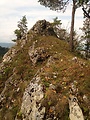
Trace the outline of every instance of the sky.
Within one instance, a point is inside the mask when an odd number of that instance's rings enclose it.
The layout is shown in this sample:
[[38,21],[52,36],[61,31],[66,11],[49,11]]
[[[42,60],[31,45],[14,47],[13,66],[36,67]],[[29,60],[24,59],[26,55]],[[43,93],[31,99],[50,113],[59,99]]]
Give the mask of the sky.
[[[66,29],[70,30],[71,20],[72,6],[71,2],[68,6],[65,13],[61,12],[53,11],[48,8],[46,8],[38,3],[38,0],[1,0],[0,3],[0,42],[12,42],[12,39],[16,38],[15,37],[14,30],[17,29],[17,23],[22,17],[22,16],[26,15],[27,20],[28,24],[28,29],[29,29],[37,22],[35,21],[46,19],[48,21],[52,22],[55,17],[59,17],[57,18],[60,19],[62,23],[62,27]],[[76,10],[75,25],[75,30],[80,34],[81,34],[79,28],[81,28],[83,25],[83,14],[81,8],[79,8]]]

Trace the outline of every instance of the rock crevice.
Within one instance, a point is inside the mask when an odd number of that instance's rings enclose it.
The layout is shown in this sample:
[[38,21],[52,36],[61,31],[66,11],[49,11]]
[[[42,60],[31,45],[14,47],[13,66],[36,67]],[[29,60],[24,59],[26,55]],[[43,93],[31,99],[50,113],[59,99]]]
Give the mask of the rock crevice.
[[23,97],[21,109],[22,117],[23,120],[42,120],[44,117],[45,111],[45,107],[41,107],[41,103],[40,103],[44,96],[43,89],[42,85],[40,84],[39,83],[41,79],[40,76],[36,75],[38,76],[36,76],[32,79],[30,83],[25,90]]

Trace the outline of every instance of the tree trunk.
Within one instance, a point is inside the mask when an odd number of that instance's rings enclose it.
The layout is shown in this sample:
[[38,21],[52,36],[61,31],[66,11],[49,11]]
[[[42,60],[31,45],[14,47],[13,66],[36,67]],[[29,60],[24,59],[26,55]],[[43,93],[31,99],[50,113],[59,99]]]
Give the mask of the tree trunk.
[[74,50],[73,35],[74,33],[74,21],[76,8],[75,3],[75,1],[73,0],[72,15],[71,24],[70,39],[70,51],[73,52]]

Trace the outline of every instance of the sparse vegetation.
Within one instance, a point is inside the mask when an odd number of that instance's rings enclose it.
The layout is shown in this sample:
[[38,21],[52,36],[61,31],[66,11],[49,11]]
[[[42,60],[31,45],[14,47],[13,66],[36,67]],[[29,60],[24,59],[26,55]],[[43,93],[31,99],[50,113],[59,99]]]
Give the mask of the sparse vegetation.
[[[89,118],[89,112],[90,108],[89,104],[90,88],[89,83],[90,85],[90,64],[89,60],[84,60],[72,54],[74,53],[69,52],[69,48],[68,43],[57,38],[53,36],[45,36],[35,35],[33,33],[33,37],[32,39],[28,40],[25,44],[23,48],[21,47],[22,41],[19,41],[15,47],[14,45],[14,49],[17,49],[18,52],[15,55],[11,62],[5,63],[4,64],[5,68],[4,66],[1,74],[0,72],[0,92],[2,92],[4,87],[5,88],[4,92],[5,98],[1,104],[0,105],[0,120],[6,120],[5,117],[9,120],[14,120],[17,115],[17,119],[22,119],[22,113],[20,110],[23,94],[25,90],[25,89],[37,72],[39,70],[44,69],[38,74],[41,78],[41,82],[43,87],[44,97],[41,102],[42,106],[46,106],[45,120],[50,116],[51,116],[53,120],[53,114],[61,120],[69,120],[69,110],[68,101],[70,86],[70,84],[74,82],[75,80],[75,84],[78,89],[78,96],[79,103],[81,107],[83,110],[84,115],[88,120]],[[35,48],[34,49],[41,47],[43,47],[47,50],[49,57],[42,61],[36,61],[38,62],[34,65],[33,65],[29,55],[28,52],[33,43],[35,44]],[[89,101],[85,102],[83,99],[84,94],[85,95],[86,95]],[[28,33],[29,38],[32,34]],[[76,59],[72,58],[76,57]],[[10,82],[5,82],[8,81]]]

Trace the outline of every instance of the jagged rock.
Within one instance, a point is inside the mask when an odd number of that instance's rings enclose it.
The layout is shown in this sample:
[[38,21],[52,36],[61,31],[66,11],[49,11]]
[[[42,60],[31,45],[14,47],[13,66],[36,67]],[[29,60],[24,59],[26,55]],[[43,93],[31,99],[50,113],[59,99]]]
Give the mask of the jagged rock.
[[49,89],[51,89],[55,90],[55,86],[52,84],[50,84],[49,87]]
[[2,103],[4,99],[6,99],[5,93],[7,90],[10,84],[11,86],[13,84],[12,79],[13,75],[12,77],[11,75],[5,83],[5,85],[3,89],[3,90],[0,95],[0,103]]
[[42,85],[40,84],[39,83],[41,79],[38,75],[35,77],[34,77],[28,86],[25,90],[23,97],[21,109],[22,116],[22,120],[43,120],[45,112],[45,107],[41,107],[41,103],[40,102],[44,96],[43,89]]
[[84,117],[81,109],[78,104],[78,101],[76,97],[72,95],[70,95],[69,99],[69,103],[70,115],[69,113],[70,120],[84,120]]
[[21,44],[21,48],[23,48],[25,45],[27,41],[26,38],[24,39],[19,40],[20,44]]
[[17,52],[18,51],[14,48],[11,48],[3,57],[3,62],[11,62],[13,57],[14,57]]
[[35,48],[35,43],[33,43],[33,44],[29,49],[28,53],[30,57],[31,62],[32,60],[33,65],[34,65],[39,61],[43,61],[49,57],[49,54],[48,54],[46,49],[43,47],[41,47]]
[[46,66],[49,67],[50,67],[51,64],[54,64],[54,60],[53,56],[50,56],[47,62]]
[[77,81],[72,81],[74,82],[70,84],[70,93],[76,96],[78,95],[78,88],[76,87]]
[[40,20],[38,21],[37,21],[35,25],[34,25],[30,31],[32,31],[36,34],[43,35],[49,35],[56,36],[56,35],[51,24],[45,20]]
[[83,100],[86,102],[88,102],[88,99],[86,95],[83,95]]

